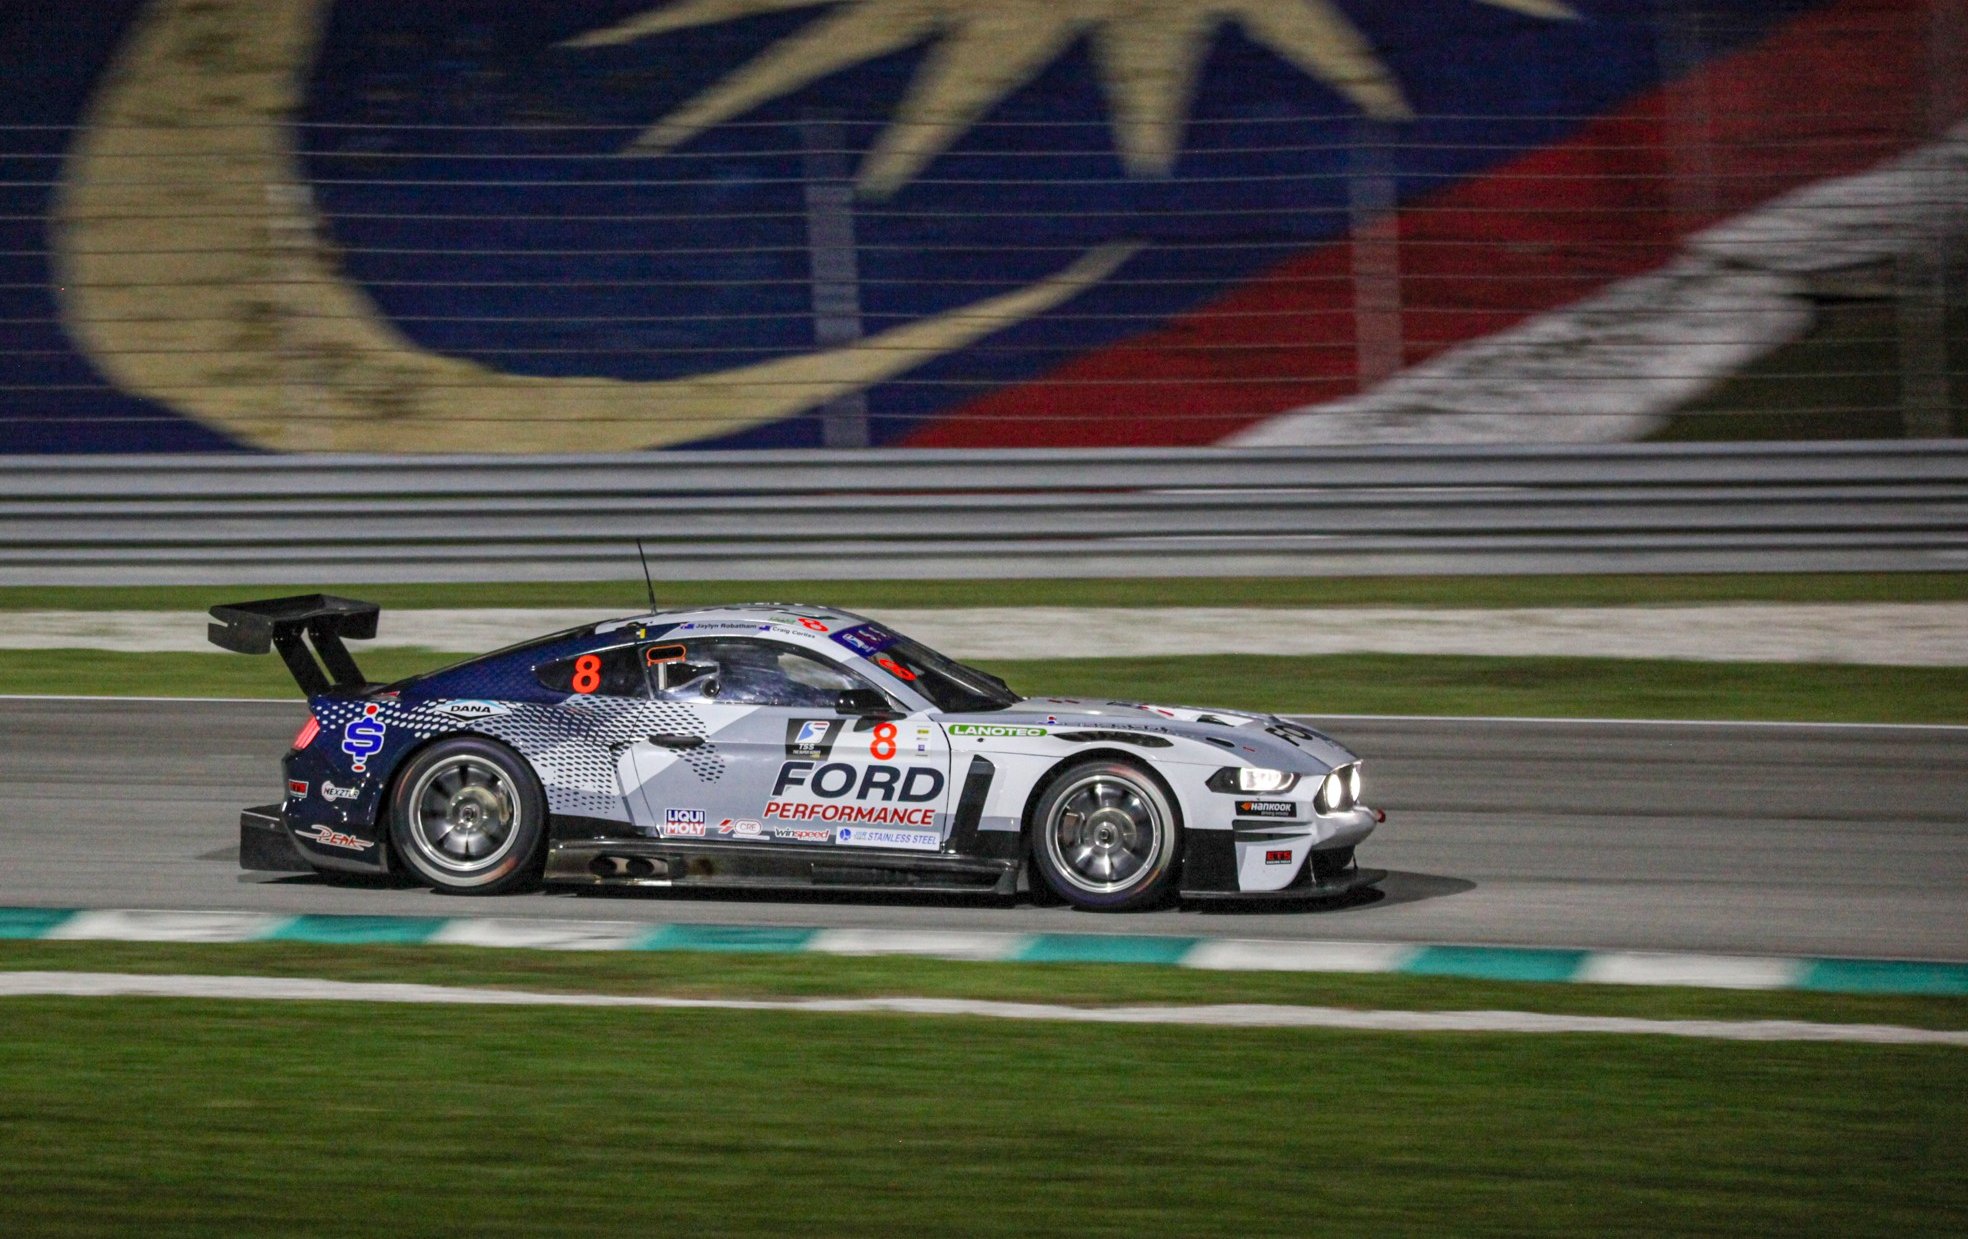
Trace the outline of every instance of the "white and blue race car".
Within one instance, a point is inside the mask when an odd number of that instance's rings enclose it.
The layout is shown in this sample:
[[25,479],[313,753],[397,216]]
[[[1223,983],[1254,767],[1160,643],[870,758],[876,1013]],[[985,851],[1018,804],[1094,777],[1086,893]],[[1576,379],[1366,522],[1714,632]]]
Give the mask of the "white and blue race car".
[[342,641],[375,636],[379,609],[350,599],[311,595],[213,607],[212,642],[240,653],[279,652],[309,697],[310,714],[284,760],[286,799],[242,814],[241,866],[256,870],[407,874],[446,891],[496,893],[541,880],[555,884],[1016,892],[1022,884],[1087,909],[1132,909],[1182,897],[1239,898],[1331,896],[1371,884],[1385,875],[1356,865],[1354,850],[1384,816],[1361,803],[1361,761],[1327,735],[1277,717],[1109,700],[1021,697],[997,677],[955,661],[864,617],[828,607],[764,603],[648,613],[563,631],[389,685],[368,684]]

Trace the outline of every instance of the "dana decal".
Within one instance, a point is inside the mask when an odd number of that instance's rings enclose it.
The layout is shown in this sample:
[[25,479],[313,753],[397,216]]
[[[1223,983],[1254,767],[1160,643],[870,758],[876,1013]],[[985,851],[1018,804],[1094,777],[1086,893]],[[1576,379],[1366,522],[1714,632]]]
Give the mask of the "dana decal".
[[877,847],[935,851],[940,849],[941,839],[935,832],[923,831],[843,827],[838,833],[838,843],[847,846]]
[[332,800],[341,799],[353,800],[359,795],[360,787],[342,787],[325,780],[321,786],[321,793],[324,798]]
[[461,721],[472,721],[510,713],[510,707],[497,702],[482,700],[456,700],[431,706],[433,711]]
[[386,736],[385,724],[377,715],[379,707],[372,702],[364,706],[364,716],[353,720],[346,725],[340,749],[354,758],[351,769],[358,773],[365,772],[367,760],[382,749]]

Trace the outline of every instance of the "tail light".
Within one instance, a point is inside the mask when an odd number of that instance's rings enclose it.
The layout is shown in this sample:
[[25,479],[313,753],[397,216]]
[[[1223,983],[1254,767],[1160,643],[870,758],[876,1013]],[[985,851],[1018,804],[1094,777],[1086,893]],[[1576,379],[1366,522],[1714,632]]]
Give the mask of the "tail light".
[[292,750],[304,750],[313,742],[320,730],[320,726],[316,718],[310,715],[297,734],[291,746]]

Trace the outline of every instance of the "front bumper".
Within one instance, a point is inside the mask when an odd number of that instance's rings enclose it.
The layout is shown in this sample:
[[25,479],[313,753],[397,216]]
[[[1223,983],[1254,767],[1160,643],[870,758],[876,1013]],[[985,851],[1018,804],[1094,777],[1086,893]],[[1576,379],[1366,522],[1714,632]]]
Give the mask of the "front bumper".
[[1385,816],[1364,805],[1340,814],[1322,815],[1313,820],[1235,819],[1229,829],[1186,831],[1182,894],[1199,898],[1237,898],[1244,899],[1329,897],[1374,884],[1384,878],[1384,871],[1360,869],[1354,859],[1354,849]]

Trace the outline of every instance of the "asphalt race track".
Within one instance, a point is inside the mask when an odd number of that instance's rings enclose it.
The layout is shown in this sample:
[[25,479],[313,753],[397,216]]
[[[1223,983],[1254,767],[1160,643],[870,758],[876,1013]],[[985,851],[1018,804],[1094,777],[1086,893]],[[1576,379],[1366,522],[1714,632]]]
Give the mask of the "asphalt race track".
[[1388,810],[1388,821],[1362,850],[1363,863],[1391,871],[1381,897],[1340,905],[1193,905],[1145,914],[1101,916],[1060,909],[945,898],[582,892],[465,899],[402,886],[246,875],[236,868],[237,810],[278,798],[278,759],[302,718],[300,703],[116,700],[0,699],[0,906],[114,907],[574,918],[910,929],[1048,930],[1968,959],[1968,729],[1399,719],[1312,719],[1365,757],[1369,802]]

